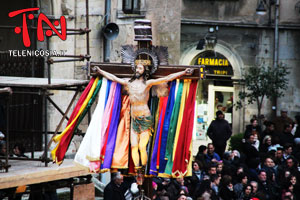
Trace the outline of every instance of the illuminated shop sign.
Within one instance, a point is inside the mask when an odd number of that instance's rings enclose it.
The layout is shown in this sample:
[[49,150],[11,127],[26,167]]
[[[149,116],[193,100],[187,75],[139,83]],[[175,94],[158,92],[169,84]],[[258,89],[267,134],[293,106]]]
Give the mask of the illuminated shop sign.
[[204,51],[197,56],[195,60],[195,65],[205,65],[205,68],[208,74],[219,75],[233,75],[233,70],[231,65],[227,58],[221,54],[213,51]]
[[229,61],[226,59],[210,58],[198,58],[198,63],[196,64],[200,65],[213,66],[229,66]]

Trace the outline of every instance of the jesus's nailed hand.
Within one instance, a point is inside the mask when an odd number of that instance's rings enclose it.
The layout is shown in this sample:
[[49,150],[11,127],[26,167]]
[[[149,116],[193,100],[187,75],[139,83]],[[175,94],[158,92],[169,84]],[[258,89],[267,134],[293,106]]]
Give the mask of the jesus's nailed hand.
[[185,69],[186,75],[192,75],[194,71],[195,70],[191,68],[187,68]]
[[97,73],[95,74],[101,75],[100,70],[101,69],[97,66],[91,68],[92,72]]

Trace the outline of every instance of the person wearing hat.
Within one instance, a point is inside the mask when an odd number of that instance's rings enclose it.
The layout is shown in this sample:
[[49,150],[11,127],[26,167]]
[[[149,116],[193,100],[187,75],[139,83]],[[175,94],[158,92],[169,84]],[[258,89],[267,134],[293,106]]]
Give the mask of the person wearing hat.
[[289,112],[285,109],[282,109],[281,111],[281,115],[275,118],[273,122],[275,127],[275,132],[278,133],[282,133],[284,130],[284,125],[287,124],[293,124],[293,120],[290,118],[289,118],[287,114]]
[[215,147],[215,152],[222,158],[225,151],[226,147],[227,140],[231,137],[232,133],[231,127],[230,126],[227,120],[224,119],[224,115],[222,111],[217,111],[216,114],[216,119],[212,121],[207,131],[208,138],[209,137],[212,141],[212,142]]

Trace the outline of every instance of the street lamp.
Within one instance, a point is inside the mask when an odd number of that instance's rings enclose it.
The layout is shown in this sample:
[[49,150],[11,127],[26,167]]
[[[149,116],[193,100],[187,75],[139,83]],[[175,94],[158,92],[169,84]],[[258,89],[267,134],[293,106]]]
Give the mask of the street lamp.
[[215,46],[217,43],[217,36],[216,32],[218,31],[218,27],[209,27],[208,34],[207,32],[205,36],[203,37],[205,38],[200,39],[196,48],[197,50],[201,50],[205,48],[207,50],[213,50]]
[[206,40],[205,47],[208,51],[209,50],[213,50],[217,42],[217,36],[214,34],[207,34],[205,37],[205,42]]
[[267,13],[267,9],[268,9],[269,17],[268,22],[270,26],[271,22],[271,6],[275,4],[276,2],[276,0],[259,0],[259,3],[257,8],[256,9],[256,14],[261,15],[265,15]]
[[261,15],[265,15],[266,13],[265,4],[264,6],[264,2],[265,1],[261,0],[258,5],[257,9],[256,10],[256,14]]
[[[277,67],[278,63],[278,55],[279,37],[279,33],[278,29],[279,23],[279,10],[280,0],[259,0],[259,2],[256,12],[259,15],[265,15],[268,9],[269,16],[269,20],[268,24],[271,25],[271,6],[274,5],[275,7],[275,13],[274,18],[275,16],[274,27],[274,61],[273,66],[276,67]],[[267,10],[266,8],[267,6]]]

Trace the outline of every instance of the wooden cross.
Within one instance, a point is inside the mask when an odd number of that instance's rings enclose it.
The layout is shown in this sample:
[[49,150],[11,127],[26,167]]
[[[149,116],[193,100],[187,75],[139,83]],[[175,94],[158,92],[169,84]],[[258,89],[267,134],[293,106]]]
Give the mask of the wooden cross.
[[[155,73],[151,75],[151,78],[158,78],[166,76],[170,74],[185,70],[187,68],[195,68],[193,75],[189,76],[184,76],[180,79],[186,79],[184,78],[193,79],[205,79],[206,75],[205,66],[203,65],[167,65],[159,65]],[[138,43],[137,45],[137,49],[152,49],[152,43],[151,20],[136,20],[134,27],[135,35],[135,39]],[[122,78],[127,78],[131,77],[133,73],[132,68],[132,64],[128,63],[111,63],[91,62],[91,67],[98,66],[103,70]],[[145,55],[139,55],[134,61],[134,65],[137,62],[141,63],[144,65],[150,65],[151,61],[148,56],[144,54]],[[93,72],[91,75],[95,75]]]

